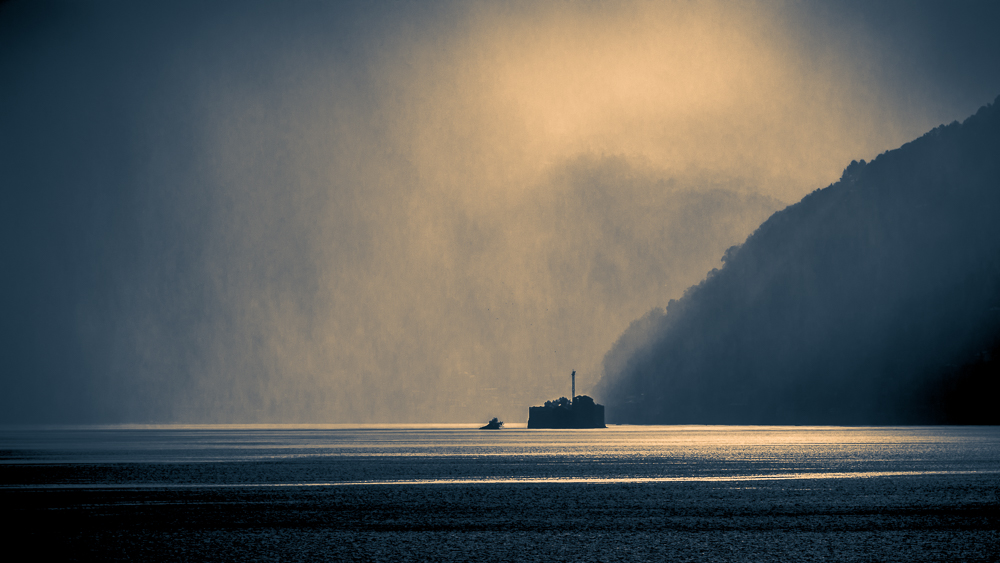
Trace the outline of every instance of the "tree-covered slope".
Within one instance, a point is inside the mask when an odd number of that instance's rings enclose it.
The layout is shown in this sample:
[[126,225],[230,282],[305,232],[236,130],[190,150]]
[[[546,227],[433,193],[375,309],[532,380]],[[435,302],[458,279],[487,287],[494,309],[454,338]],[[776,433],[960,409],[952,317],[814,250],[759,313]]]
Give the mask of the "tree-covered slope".
[[997,362],[1000,340],[1000,112],[997,99],[961,124],[942,126],[868,163],[852,162],[838,182],[773,215],[744,242],[726,252],[724,267],[674,301],[634,322],[604,358],[605,373],[597,394],[607,405],[609,423],[857,424],[999,423]]

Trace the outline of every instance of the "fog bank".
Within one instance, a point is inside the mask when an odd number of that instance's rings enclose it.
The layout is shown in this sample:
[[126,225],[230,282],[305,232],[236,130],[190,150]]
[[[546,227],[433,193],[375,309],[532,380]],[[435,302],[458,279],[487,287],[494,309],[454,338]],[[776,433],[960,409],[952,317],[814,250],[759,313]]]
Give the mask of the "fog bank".
[[576,368],[581,392],[590,393],[600,374],[601,358],[632,320],[682,294],[773,211],[838,178],[844,162],[875,155],[937,125],[966,115],[1000,88],[994,75],[980,71],[998,50],[989,17],[927,3],[894,14],[845,2],[817,7],[798,3],[650,2],[596,3],[456,2],[79,4],[12,0],[0,6],[0,161],[3,256],[4,346],[0,420],[7,422],[371,422],[476,420],[498,415],[512,421],[526,417],[525,407],[566,393],[566,374]]

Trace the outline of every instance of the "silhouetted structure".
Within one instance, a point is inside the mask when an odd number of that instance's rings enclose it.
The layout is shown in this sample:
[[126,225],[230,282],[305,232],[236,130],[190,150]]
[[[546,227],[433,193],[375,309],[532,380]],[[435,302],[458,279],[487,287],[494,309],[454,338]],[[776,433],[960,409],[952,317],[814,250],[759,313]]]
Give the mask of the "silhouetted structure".
[[528,428],[551,428],[555,429],[572,428],[605,428],[604,406],[596,403],[591,397],[585,395],[575,396],[575,370],[571,374],[572,382],[573,401],[563,397],[555,401],[546,401],[544,406],[535,406],[529,408]]
[[497,417],[492,418],[486,425],[479,429],[487,429],[494,430],[499,429],[504,425],[503,421],[499,421]]

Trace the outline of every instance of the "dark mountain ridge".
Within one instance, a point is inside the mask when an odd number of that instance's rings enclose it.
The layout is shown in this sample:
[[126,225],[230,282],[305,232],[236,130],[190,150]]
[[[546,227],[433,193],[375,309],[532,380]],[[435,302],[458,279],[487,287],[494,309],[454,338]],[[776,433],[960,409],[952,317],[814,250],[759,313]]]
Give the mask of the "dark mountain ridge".
[[772,215],[740,246],[727,250],[723,266],[678,299],[634,322],[604,358],[604,376],[596,394],[607,404],[609,423],[806,424],[999,424],[997,359],[1000,353],[1000,97],[963,122],[938,127],[912,142],[868,162],[852,162],[839,181]]

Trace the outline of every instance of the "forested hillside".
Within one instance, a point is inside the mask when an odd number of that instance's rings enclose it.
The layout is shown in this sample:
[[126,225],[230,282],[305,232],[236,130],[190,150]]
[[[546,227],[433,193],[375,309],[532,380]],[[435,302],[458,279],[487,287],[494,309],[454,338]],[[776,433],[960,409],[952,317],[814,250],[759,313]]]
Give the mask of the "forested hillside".
[[606,356],[598,398],[607,404],[609,423],[853,424],[999,423],[997,361],[1000,337],[1000,98],[960,124],[942,126],[869,162],[851,162],[838,182],[769,217],[743,244],[726,252],[723,269],[711,271],[704,281],[667,305],[634,322]]

